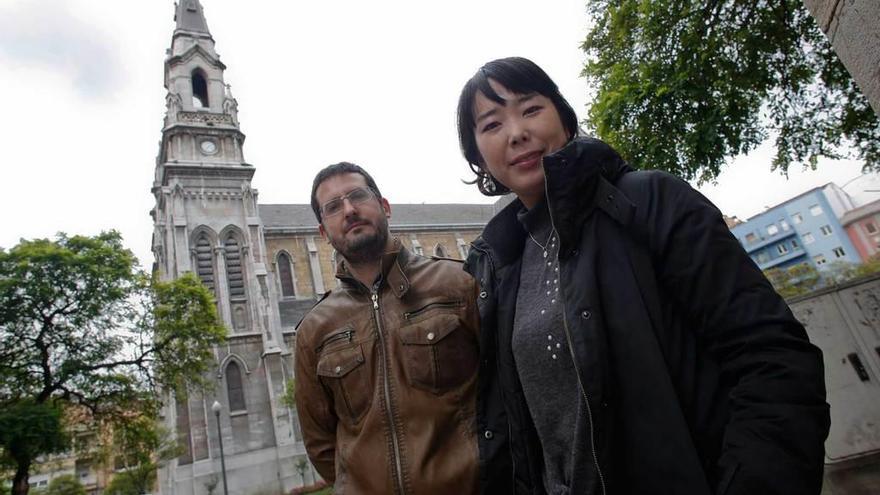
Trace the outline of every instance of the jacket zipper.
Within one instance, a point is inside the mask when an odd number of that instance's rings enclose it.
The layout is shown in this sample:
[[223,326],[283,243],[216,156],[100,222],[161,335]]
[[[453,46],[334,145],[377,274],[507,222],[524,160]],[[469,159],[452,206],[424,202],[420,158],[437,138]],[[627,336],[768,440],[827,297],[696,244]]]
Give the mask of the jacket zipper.
[[[576,376],[579,388],[586,405],[586,407],[590,430],[590,444],[593,460],[599,479],[603,495],[607,495],[605,482],[603,474],[599,465],[595,444],[594,433],[594,423],[590,403],[581,378],[581,374],[572,344],[571,333],[567,323],[567,319],[564,292],[561,289],[562,296],[559,298],[562,308],[562,313],[563,325],[571,359],[576,372]],[[553,216],[547,182],[546,168],[544,174],[545,178],[544,185],[548,214],[550,218],[551,228],[555,229],[555,222]],[[560,287],[563,286],[561,272],[560,274]],[[559,261],[559,253],[557,253],[557,261]]]
[[393,447],[393,454],[396,470],[398,488],[401,495],[405,494],[402,472],[401,457],[398,437],[391,409],[390,389],[387,366],[386,345],[384,333],[381,323],[380,310],[378,300],[378,296],[375,286],[371,292],[372,305],[380,341],[380,346],[382,357],[382,368],[383,388],[386,405],[387,418],[389,423]]
[[423,307],[411,312],[404,312],[404,318],[408,320],[417,316],[431,309],[440,308],[452,308],[461,306],[461,301],[451,301],[447,302],[439,302],[431,303]]
[[316,353],[320,353],[326,346],[338,340],[346,339],[351,343],[354,333],[353,329],[333,334],[325,338],[323,342],[316,348]]

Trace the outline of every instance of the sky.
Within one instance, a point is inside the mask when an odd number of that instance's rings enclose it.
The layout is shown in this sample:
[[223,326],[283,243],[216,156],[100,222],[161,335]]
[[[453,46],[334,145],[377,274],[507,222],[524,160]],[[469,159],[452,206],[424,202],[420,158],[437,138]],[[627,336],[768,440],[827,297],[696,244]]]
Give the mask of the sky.
[[[459,151],[455,125],[455,109],[461,85],[486,61],[511,55],[530,57],[550,75],[581,117],[585,116],[592,89],[579,73],[586,58],[579,47],[591,24],[582,0],[555,0],[538,5],[534,0],[446,0],[442,2],[329,0],[317,2],[254,0],[201,0],[220,58],[226,65],[225,78],[238,102],[246,161],[257,169],[253,182],[261,204],[308,203],[312,178],[321,167],[343,160],[358,163],[371,172],[385,195],[392,203],[492,203],[464,182],[471,174]],[[152,185],[164,110],[163,63],[175,24],[173,0],[0,0],[0,154],[5,174],[0,202],[0,247],[9,249],[22,238],[51,237],[57,232],[92,235],[107,229],[119,230],[144,267],[150,267]],[[773,147],[769,144],[731,161],[716,183],[698,187],[726,214],[744,219],[813,187],[836,181],[862,203],[880,197],[880,177],[860,177],[861,164],[854,161],[820,161],[817,171],[791,170],[788,177],[769,171]]]

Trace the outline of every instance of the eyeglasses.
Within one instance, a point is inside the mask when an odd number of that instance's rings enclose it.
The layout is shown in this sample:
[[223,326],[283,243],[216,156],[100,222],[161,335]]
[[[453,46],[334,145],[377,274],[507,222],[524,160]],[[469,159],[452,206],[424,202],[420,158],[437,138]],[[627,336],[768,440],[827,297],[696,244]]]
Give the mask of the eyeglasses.
[[373,193],[368,189],[359,187],[342,196],[338,197],[327,202],[321,207],[321,213],[322,217],[330,217],[340,213],[344,207],[344,200],[347,198],[352,205],[357,205],[365,202],[373,197]]

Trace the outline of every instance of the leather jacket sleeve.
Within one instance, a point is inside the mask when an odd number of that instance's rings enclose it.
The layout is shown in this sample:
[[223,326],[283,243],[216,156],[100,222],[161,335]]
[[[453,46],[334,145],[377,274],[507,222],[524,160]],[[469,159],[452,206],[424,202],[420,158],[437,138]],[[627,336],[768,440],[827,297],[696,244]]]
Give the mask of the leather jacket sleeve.
[[829,430],[829,408],[825,400],[824,371],[821,351],[809,342],[805,330],[728,229],[719,211],[705,198],[683,181],[661,172],[647,172],[639,175],[648,178],[635,185],[640,207],[635,220],[644,226],[658,282],[687,316],[704,346],[721,368],[721,376],[731,384],[729,420],[724,429],[722,451],[718,463],[719,481],[715,489],[719,495],[774,494],[818,494],[821,488],[824,456],[824,442]]
[[316,357],[311,347],[306,344],[307,339],[305,329],[301,327],[298,331],[295,355],[295,390],[297,398],[308,398],[308,400],[296,400],[296,406],[304,437],[304,442],[309,458],[316,469],[325,480],[332,484],[335,480],[335,450],[337,417],[334,412],[332,395],[328,394],[318,379],[316,372],[317,366]]

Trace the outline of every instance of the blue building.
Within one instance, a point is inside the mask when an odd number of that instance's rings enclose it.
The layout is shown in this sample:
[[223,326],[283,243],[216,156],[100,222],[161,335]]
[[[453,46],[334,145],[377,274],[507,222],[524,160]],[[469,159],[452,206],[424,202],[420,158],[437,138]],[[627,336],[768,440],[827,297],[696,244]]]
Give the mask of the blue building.
[[835,261],[861,263],[860,257],[839,220],[842,215],[856,206],[851,198],[840,188],[832,183],[812,189],[767,210],[731,228],[732,232],[760,269],[787,268],[796,264],[807,263],[820,270],[828,268]]

